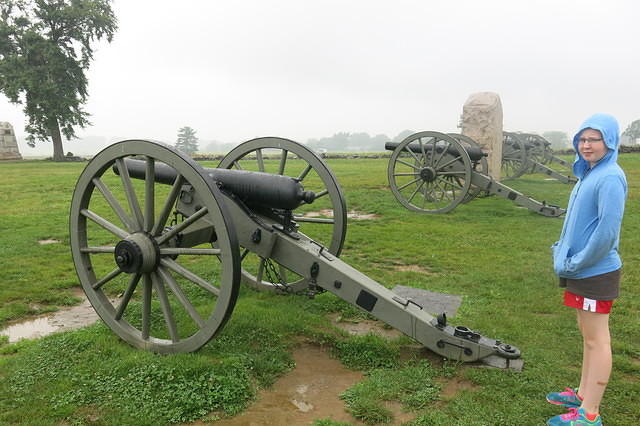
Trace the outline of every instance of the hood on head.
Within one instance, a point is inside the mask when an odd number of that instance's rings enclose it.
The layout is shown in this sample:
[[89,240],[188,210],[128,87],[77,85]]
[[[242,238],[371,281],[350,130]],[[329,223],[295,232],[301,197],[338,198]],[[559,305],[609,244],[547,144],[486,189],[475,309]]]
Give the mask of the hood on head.
[[617,162],[619,142],[619,126],[617,120],[612,116],[607,114],[597,113],[585,120],[581,125],[579,131],[573,136],[573,146],[576,152],[576,156],[573,168],[575,176],[582,177],[584,173],[590,166],[588,162],[580,155],[578,147],[580,135],[586,129],[593,129],[599,131],[602,135],[605,144],[608,149],[607,153],[599,162]]

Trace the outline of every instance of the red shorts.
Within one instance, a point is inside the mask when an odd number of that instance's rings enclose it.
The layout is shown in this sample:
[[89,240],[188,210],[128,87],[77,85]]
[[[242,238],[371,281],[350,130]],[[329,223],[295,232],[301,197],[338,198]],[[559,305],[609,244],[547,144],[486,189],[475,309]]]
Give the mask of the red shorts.
[[613,302],[613,300],[602,301],[598,300],[591,299],[581,296],[580,296],[568,291],[565,291],[564,296],[564,305],[586,311],[594,312],[599,313],[606,314],[610,313]]

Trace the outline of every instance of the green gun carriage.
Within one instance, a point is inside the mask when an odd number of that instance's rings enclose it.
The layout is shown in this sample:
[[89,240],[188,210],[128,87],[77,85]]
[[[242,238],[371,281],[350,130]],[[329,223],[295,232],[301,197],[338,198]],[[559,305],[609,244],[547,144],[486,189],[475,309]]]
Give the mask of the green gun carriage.
[[437,214],[449,212],[459,204],[468,202],[482,192],[493,194],[508,199],[541,215],[552,217],[557,217],[564,214],[565,210],[557,206],[535,200],[490,177],[487,173],[486,155],[477,143],[465,136],[456,134],[447,134],[431,131],[423,131],[409,136],[399,143],[389,142],[385,144],[385,149],[393,151],[388,164],[388,180],[392,193],[403,206],[413,211],[430,214]]
[[564,160],[554,155],[549,142],[541,136],[534,134],[507,132],[503,132],[503,153],[502,174],[505,181],[517,178],[529,173],[539,173],[544,174],[563,183],[570,184],[576,183],[577,179],[569,174],[564,174],[547,166],[553,162],[569,167],[569,164]]
[[204,168],[187,156],[167,145],[145,140],[127,140],[111,145],[96,155],[88,164],[77,181],[70,210],[70,240],[74,264],[83,289],[96,312],[115,333],[132,346],[160,353],[178,353],[198,350],[219,333],[232,314],[242,282],[257,289],[311,296],[328,291],[406,334],[441,356],[458,361],[477,361],[504,366],[520,360],[520,350],[516,347],[484,336],[468,327],[449,325],[445,313],[433,316],[414,300],[400,296],[339,259],[346,233],[347,219],[344,196],[335,176],[318,155],[302,145],[286,139],[269,137],[251,140],[240,145],[227,154],[216,168]]

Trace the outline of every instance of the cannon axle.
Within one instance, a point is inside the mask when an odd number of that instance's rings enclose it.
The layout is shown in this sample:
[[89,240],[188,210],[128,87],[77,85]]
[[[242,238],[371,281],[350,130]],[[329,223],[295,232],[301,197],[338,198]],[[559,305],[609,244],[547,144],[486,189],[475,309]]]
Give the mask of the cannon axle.
[[130,273],[148,273],[156,269],[160,259],[160,250],[156,240],[143,233],[135,233],[130,235],[116,244],[114,254],[115,263],[123,272]]

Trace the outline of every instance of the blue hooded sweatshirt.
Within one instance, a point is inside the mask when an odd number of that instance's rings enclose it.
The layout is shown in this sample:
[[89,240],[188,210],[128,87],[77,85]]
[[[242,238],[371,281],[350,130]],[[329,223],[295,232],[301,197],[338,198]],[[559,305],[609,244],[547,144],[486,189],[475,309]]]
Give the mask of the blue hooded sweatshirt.
[[[614,117],[604,114],[595,114],[582,123],[580,129],[572,139],[576,154],[573,171],[578,180],[571,193],[560,239],[552,247],[553,251],[554,271],[558,276],[573,279],[586,278],[614,271],[620,268],[622,264],[618,251],[620,230],[627,190],[626,175],[617,163],[619,140],[619,127]],[[580,155],[578,147],[580,135],[586,129],[599,130],[609,151],[593,167]]]

